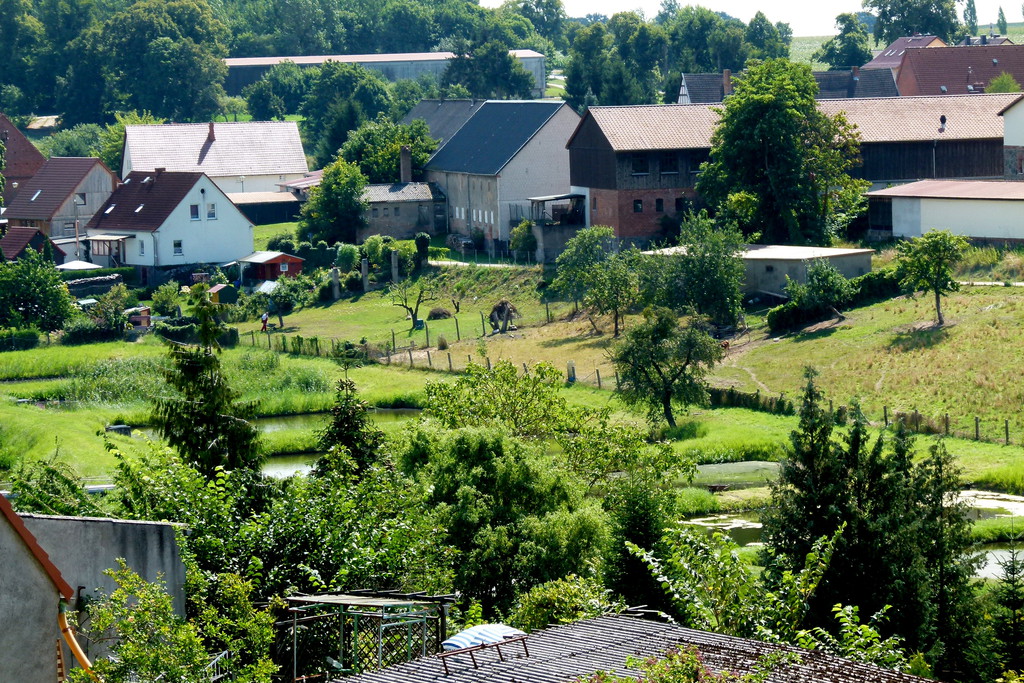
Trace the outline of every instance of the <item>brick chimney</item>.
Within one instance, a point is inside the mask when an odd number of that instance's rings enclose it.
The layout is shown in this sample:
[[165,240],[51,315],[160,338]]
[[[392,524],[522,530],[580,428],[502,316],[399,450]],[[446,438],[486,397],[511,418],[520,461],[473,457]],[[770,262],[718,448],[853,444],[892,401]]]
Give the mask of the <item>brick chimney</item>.
[[733,94],[733,86],[731,76],[731,69],[725,69],[722,74],[723,96],[727,96]]
[[215,141],[215,133],[214,122],[209,122],[208,141],[211,142]]
[[859,79],[860,67],[856,66],[852,66],[852,77],[855,81]]
[[400,152],[400,183],[410,183],[412,180],[412,168],[411,151],[408,145],[402,145]]

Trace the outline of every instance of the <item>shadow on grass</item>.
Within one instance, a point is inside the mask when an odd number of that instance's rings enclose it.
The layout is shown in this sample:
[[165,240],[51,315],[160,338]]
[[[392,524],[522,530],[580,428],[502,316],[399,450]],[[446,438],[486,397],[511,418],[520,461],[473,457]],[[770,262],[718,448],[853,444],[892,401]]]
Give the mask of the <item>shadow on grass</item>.
[[891,350],[903,352],[932,347],[942,342],[949,336],[946,328],[934,326],[920,328],[896,333],[888,345]]
[[806,332],[798,332],[792,336],[794,342],[806,342],[829,337],[835,333],[838,328],[838,325],[831,326]]
[[610,335],[601,334],[585,337],[572,336],[543,340],[538,343],[539,346],[547,348],[556,348],[573,344],[584,348],[591,347],[597,348],[606,346],[614,340]]

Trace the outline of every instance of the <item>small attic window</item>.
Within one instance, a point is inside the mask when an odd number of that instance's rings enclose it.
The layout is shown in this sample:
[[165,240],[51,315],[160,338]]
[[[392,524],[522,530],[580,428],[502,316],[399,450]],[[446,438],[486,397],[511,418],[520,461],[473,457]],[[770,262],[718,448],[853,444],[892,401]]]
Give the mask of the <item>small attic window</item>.
[[968,92],[974,92],[974,86],[969,84],[967,87]]
[[997,65],[998,64],[998,60],[997,58],[993,58],[992,61],[993,65]]
[[948,92],[947,86],[943,85],[941,86],[940,87],[940,92],[944,94]]
[[111,204],[108,208],[104,210],[104,215],[108,215],[115,209],[116,205],[117,204]]
[[141,182],[144,184],[152,181],[152,177],[148,176],[146,176]]
[[41,189],[38,189],[31,198],[30,201],[35,201],[40,195],[42,191]]
[[144,205],[145,204],[141,204],[135,209],[135,213],[138,213],[143,209]]

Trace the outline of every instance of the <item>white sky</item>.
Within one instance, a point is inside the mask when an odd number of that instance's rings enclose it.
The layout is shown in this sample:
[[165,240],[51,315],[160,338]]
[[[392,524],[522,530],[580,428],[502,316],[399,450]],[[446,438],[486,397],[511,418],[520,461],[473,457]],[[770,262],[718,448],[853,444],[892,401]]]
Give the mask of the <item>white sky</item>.
[[[860,11],[861,5],[860,0],[791,0],[782,2],[767,0],[707,0],[692,2],[685,0],[678,0],[681,7],[691,4],[704,6],[715,11],[723,11],[746,22],[760,9],[773,22],[782,21],[790,24],[796,36],[810,36],[831,35],[835,33],[834,24],[835,17],[840,13]],[[568,16],[583,16],[590,13],[598,13],[610,16],[619,11],[641,10],[647,18],[653,18],[660,9],[661,0],[562,0]],[[1020,0],[975,0],[979,21],[979,30],[996,22],[999,6],[1003,7],[1008,23],[1020,22],[1022,18]],[[481,0],[482,5],[492,7],[502,4],[502,0]],[[958,16],[962,17],[964,1],[957,1]]]

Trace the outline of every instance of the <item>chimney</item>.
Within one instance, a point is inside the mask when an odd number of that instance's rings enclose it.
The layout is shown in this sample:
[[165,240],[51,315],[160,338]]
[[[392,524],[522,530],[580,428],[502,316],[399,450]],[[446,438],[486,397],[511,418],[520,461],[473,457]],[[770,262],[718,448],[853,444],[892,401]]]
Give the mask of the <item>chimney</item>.
[[860,67],[856,66],[852,66],[852,78],[855,80],[859,80],[859,77]]
[[408,145],[402,145],[400,152],[400,183],[411,183],[412,167],[411,152]]
[[214,122],[210,121],[209,124],[208,141],[211,142],[215,141],[215,137]]
[[725,69],[722,74],[723,96],[727,96],[733,94],[733,87],[731,77],[731,69]]
[[166,171],[166,167],[160,167],[155,169],[155,175],[158,177],[164,172]]
[[987,45],[987,37],[985,34],[981,34],[980,39],[980,44],[983,45]]

